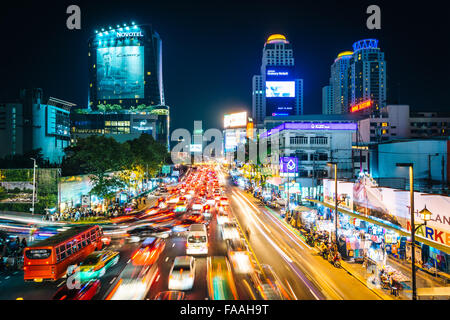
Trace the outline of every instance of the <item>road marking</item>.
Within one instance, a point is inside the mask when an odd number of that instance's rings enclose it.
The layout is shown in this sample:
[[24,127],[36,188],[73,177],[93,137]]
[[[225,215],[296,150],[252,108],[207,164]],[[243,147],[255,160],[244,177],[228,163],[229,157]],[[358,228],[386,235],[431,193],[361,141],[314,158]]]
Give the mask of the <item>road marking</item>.
[[10,277],[11,276],[7,276],[6,278],[5,276],[5,279],[9,279]]
[[156,282],[158,282],[159,278],[160,280],[160,276],[159,273],[155,281]]
[[165,262],[168,262],[169,259],[168,255],[165,260]]
[[296,301],[297,299],[298,301],[298,299],[293,290],[290,284],[286,278],[285,280],[292,294]]
[[175,243],[173,243],[172,246],[173,248],[175,245]]
[[63,285],[64,283],[65,285],[65,281],[63,281],[56,286],[59,287]]
[[109,284],[112,284],[117,278],[118,277],[114,277],[110,282]]

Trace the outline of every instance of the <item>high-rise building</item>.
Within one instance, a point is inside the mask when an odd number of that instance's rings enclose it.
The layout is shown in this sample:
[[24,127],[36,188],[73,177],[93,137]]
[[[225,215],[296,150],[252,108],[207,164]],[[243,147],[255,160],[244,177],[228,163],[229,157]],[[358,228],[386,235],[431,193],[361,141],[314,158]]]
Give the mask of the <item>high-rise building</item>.
[[[353,51],[345,51],[340,53],[335,60],[330,69],[331,73],[329,84],[330,88],[322,91],[322,109],[324,114],[343,114],[351,112],[353,107],[362,103],[368,103],[370,100],[370,108],[365,108],[365,112],[376,113],[386,105],[386,63],[384,59],[384,54],[378,47],[378,40],[372,39],[358,41],[353,44]],[[332,94],[332,99],[331,106],[327,104],[329,101],[329,94]]]
[[88,40],[89,86],[89,109],[96,110],[101,105],[111,104],[118,105],[124,109],[128,109],[134,106],[143,105],[165,105],[162,75],[162,42],[158,33],[150,25],[139,25],[133,24],[129,26],[125,25],[118,25],[114,28],[110,27],[106,30],[96,31],[95,35]]
[[353,44],[353,54],[349,61],[348,78],[348,91],[349,107],[371,100],[372,105],[371,112],[378,113],[380,109],[386,106],[386,62],[383,53],[378,46],[378,40],[373,39],[359,40]]
[[131,22],[131,25],[124,24],[99,30],[89,39],[88,46],[89,80],[89,106],[87,110],[78,110],[71,115],[73,143],[79,138],[95,134],[110,136],[120,142],[126,141],[139,137],[142,132],[152,135],[155,140],[169,147],[169,107],[165,105],[162,75],[162,42],[157,32],[150,25],[137,25]]
[[295,63],[294,60],[292,46],[283,34],[274,34],[269,37],[266,42],[263,49],[261,70],[259,75],[253,76],[252,83],[252,117],[257,124],[262,124],[266,116],[283,116],[298,115],[303,113],[303,80],[296,78],[294,70]]
[[64,150],[70,143],[70,109],[76,105],[66,101],[51,97],[46,100],[43,95],[43,90],[38,88],[32,89],[21,89],[19,98],[14,101],[0,104],[0,150],[0,157],[22,155],[36,149],[41,149],[44,161],[57,164],[61,162],[64,155]]
[[350,59],[352,56],[353,52],[349,51],[346,51],[339,54],[331,67],[331,72],[330,85],[332,86],[333,102],[333,114],[340,114],[347,113],[348,109],[349,102],[348,95],[348,72]]
[[322,88],[322,114],[334,114],[333,109],[334,104],[333,97],[333,87],[330,85],[328,85]]

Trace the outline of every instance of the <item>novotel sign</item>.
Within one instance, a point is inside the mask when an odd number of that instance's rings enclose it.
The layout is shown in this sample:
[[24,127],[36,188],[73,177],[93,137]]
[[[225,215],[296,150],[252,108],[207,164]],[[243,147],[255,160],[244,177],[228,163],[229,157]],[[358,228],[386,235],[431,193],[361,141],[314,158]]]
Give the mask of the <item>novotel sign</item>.
[[298,123],[284,123],[272,129],[261,134],[260,138],[264,138],[276,133],[286,130],[340,130],[344,130],[357,131],[357,123],[350,122],[346,123],[330,123],[326,122],[320,123],[311,122],[313,123],[303,122]]
[[141,30],[136,32],[116,32],[116,36],[117,38],[134,37],[142,37],[144,36]]

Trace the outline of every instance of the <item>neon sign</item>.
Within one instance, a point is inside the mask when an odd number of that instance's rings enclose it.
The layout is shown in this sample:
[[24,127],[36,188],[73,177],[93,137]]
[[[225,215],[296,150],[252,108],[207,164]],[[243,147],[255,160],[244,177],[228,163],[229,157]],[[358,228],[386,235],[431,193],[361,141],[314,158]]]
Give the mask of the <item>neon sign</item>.
[[116,36],[117,38],[130,37],[142,37],[144,36],[142,32],[143,31],[138,31],[140,32],[116,32]]
[[352,113],[357,112],[361,110],[367,109],[371,107],[373,103],[372,100],[367,100],[351,107],[350,112]]

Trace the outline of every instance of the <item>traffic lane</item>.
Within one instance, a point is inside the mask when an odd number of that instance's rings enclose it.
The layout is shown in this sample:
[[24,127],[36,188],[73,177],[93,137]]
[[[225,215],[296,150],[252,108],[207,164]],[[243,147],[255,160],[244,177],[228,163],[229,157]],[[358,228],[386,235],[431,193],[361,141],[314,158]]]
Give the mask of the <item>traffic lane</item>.
[[275,217],[263,207],[258,205],[250,196],[238,190],[241,196],[254,205],[261,212],[258,216],[260,220],[270,232],[273,240],[278,246],[282,247],[285,253],[295,264],[317,287],[321,288],[323,293],[330,299],[363,300],[377,300],[381,298],[355,278],[347,273],[343,268],[336,268],[317,254],[315,250],[306,244],[303,240],[293,233]]
[[[250,230],[250,235],[247,239],[249,244],[255,255],[257,260],[261,264],[266,264],[271,266],[282,282],[287,292],[291,292],[292,299],[307,300],[316,300],[322,297],[317,293],[317,289],[313,287],[301,272],[295,269],[290,260],[274,242],[268,237],[267,232],[261,230],[251,219],[244,204],[237,202],[234,197],[231,197],[230,206],[233,213],[238,220],[241,226]],[[259,266],[254,267],[259,269]]]
[[[177,233],[177,234],[166,239],[166,245],[164,250],[161,254],[156,263],[158,264],[159,271],[159,275],[155,280],[151,287],[146,299],[153,299],[160,292],[169,290],[168,287],[168,282],[171,268],[173,264],[175,257],[186,255],[186,238],[185,233]],[[196,268],[194,283],[192,290],[185,290],[186,298],[188,300],[202,300],[207,297],[206,276],[206,258],[204,257],[194,256],[195,260]]]
[[[3,290],[0,290],[0,300],[14,300],[18,298],[22,298],[25,300],[50,300],[59,288],[65,284],[67,280],[65,277],[53,282],[25,282],[23,278],[23,271],[16,271],[10,275],[2,278],[0,284]],[[101,289],[99,294],[94,298],[97,299],[102,296],[102,293],[108,289],[112,279],[118,275],[121,271],[130,257],[134,249],[132,244],[116,243],[112,242],[110,246],[104,248],[108,250],[116,250],[120,252],[120,255],[118,263],[107,270],[104,276],[99,279],[101,283]]]

